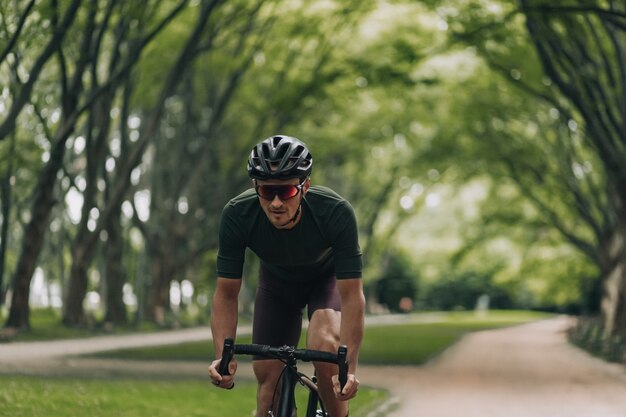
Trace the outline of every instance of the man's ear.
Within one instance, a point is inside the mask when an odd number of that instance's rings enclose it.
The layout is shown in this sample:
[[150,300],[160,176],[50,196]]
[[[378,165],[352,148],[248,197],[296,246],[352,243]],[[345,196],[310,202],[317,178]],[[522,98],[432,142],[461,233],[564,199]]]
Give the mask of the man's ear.
[[303,184],[303,187],[302,190],[304,196],[306,193],[310,187],[310,178],[307,178]]

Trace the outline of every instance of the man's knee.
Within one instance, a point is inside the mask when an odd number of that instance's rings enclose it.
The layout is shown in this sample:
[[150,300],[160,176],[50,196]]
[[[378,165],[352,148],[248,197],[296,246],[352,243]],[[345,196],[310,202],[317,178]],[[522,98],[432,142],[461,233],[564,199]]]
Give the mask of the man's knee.
[[262,385],[268,383],[276,383],[282,371],[283,363],[277,360],[254,360],[252,365],[254,373],[259,384]]
[[337,311],[328,309],[315,311],[312,317],[309,325],[309,329],[307,337],[307,347],[310,349],[333,352],[337,350],[339,343],[340,321],[341,313]]
[[339,346],[339,338],[338,334],[330,332],[323,334],[317,333],[313,336],[310,337],[307,346],[308,349],[318,350],[328,352],[336,352]]
[[278,391],[278,380],[279,380],[283,365],[280,361],[274,360],[253,360],[253,369],[258,383],[257,400],[257,416],[264,415],[270,408],[274,400],[274,396]]

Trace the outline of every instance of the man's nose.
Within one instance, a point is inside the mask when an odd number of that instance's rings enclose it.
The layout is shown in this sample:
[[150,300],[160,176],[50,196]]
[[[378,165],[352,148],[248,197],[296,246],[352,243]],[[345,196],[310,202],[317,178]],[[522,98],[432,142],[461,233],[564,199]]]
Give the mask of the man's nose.
[[283,203],[278,196],[279,195],[275,195],[272,201],[271,200],[271,205],[274,207],[280,207]]

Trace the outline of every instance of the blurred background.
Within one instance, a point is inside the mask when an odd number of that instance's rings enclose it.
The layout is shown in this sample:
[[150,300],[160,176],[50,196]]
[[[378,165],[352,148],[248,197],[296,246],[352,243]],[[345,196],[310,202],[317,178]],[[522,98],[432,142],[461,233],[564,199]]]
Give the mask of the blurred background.
[[[553,311],[590,317],[595,341],[621,344],[626,333],[626,66],[626,16],[624,3],[607,0],[445,0],[403,1],[149,0],[142,2],[115,0],[0,1],[0,177],[1,185],[0,276],[0,314],[5,330],[29,331],[31,311],[51,308],[64,326],[110,329],[150,322],[166,327],[207,323],[214,283],[218,220],[225,202],[250,186],[245,166],[251,145],[275,133],[296,136],[308,144],[316,160],[311,182],[333,188],[351,202],[358,217],[369,313],[437,310],[514,309]],[[250,313],[258,263],[250,253],[242,296],[242,314]]]

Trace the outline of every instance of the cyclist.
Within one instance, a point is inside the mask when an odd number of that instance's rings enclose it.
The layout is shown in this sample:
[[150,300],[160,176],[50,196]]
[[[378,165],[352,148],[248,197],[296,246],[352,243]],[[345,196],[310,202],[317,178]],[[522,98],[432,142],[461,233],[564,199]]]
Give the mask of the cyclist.
[[[249,248],[260,258],[260,271],[253,318],[253,343],[277,346],[297,344],[301,331],[303,308],[307,307],[309,323],[307,334],[307,348],[335,352],[341,343],[348,346],[348,381],[341,392],[338,385],[336,365],[315,363],[320,395],[331,417],[344,417],[348,415],[348,400],[356,395],[359,384],[356,374],[359,350],[363,334],[365,302],[361,277],[362,263],[355,216],[350,204],[329,188],[311,185],[310,176],[314,160],[306,145],[295,137],[277,135],[265,139],[253,148],[248,159],[248,173],[254,186],[228,202],[223,211],[220,225],[217,264],[218,277],[212,307],[211,325],[217,358],[210,366],[209,372],[214,384],[227,390],[234,386],[233,376],[222,376],[217,373],[224,339],[235,335],[238,315],[238,295],[240,291],[245,249]],[[258,382],[256,417],[267,416],[282,369],[280,360],[253,358],[253,369]],[[236,361],[230,363],[232,375],[236,370]]]

